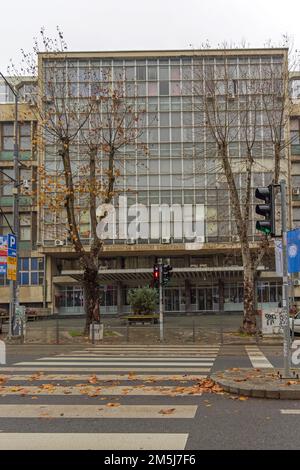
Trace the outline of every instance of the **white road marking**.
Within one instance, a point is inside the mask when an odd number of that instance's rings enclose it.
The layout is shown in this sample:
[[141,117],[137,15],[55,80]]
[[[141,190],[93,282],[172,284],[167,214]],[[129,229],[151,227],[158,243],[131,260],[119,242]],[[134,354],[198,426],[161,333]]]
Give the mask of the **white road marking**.
[[[109,368],[105,367],[89,367],[85,366],[84,368],[80,367],[70,367],[70,362],[66,363],[67,367],[40,367],[40,363],[38,367],[36,362],[29,362],[34,366],[30,367],[24,367],[20,366],[16,367],[1,367],[0,372],[15,372],[24,371],[28,372],[33,371],[42,372],[46,371],[61,372],[77,371],[78,372],[107,372]],[[127,373],[130,371],[135,372],[190,372],[209,372],[211,368],[204,368],[196,367],[198,368],[188,367],[180,368],[172,367],[158,368],[160,367],[153,368],[149,367],[145,368],[137,367],[110,367],[109,370],[111,372],[115,371]],[[62,366],[61,362],[58,366]],[[81,362],[80,365],[84,365]],[[52,363],[48,363],[52,365]]]
[[[207,358],[211,359],[216,357],[216,353],[194,354],[191,359],[189,352],[189,356],[183,354],[178,358],[178,352],[175,357],[175,355],[168,354],[168,356],[162,356],[161,353],[144,355],[139,355],[138,358],[145,359],[152,358],[156,360],[161,358],[166,359],[166,357],[171,360],[175,359],[177,358],[183,360],[197,360]],[[94,357],[106,359],[111,358],[117,358],[121,360],[127,358],[136,358],[136,352],[132,353],[121,353],[117,356],[113,356],[107,353],[100,353],[98,354],[90,352],[90,353],[84,352],[86,353],[69,354],[71,353],[65,354],[60,354],[54,357],[74,357],[85,358]],[[45,358],[40,358],[43,359]]]
[[[121,418],[144,419],[161,418],[166,419],[171,418],[190,419],[194,418],[197,410],[197,405],[146,405],[124,405],[109,407],[104,404],[92,405],[33,405],[29,404],[21,405],[0,405],[0,418],[58,418],[62,419],[71,418],[82,418],[86,419],[91,418]],[[159,413],[165,409],[174,409],[170,414]]]
[[298,415],[300,414],[300,409],[281,409],[280,412],[281,414]]
[[100,345],[88,346],[87,349],[103,349],[107,350],[112,349],[143,349],[156,350],[154,349],[169,350],[173,349],[180,350],[185,350],[208,349],[220,349],[220,344],[200,345],[155,345],[157,344],[131,345],[124,344],[120,346],[118,345]]
[[[93,357],[89,356],[85,357],[75,356],[71,356],[66,359],[70,361],[76,360],[87,361],[100,361],[104,363],[109,363],[109,361],[119,362],[121,364],[130,361],[134,361],[143,362],[146,364],[150,361],[154,360],[153,358],[145,357],[131,357],[130,359],[121,357],[116,357],[112,356],[108,357]],[[162,362],[167,361],[171,363],[176,362],[180,363],[185,361],[189,361],[193,363],[196,362],[207,361],[211,361],[212,358],[203,357],[199,358],[179,358],[171,357],[173,358],[167,357],[168,358],[163,357],[155,358],[155,363],[159,364]],[[37,359],[37,361],[61,361],[66,360],[65,357],[67,356],[61,357],[45,357]]]
[[184,450],[187,442],[188,434],[152,433],[39,433],[0,433],[0,450],[108,450],[138,450],[142,449],[151,450]]
[[[70,395],[78,396],[79,395],[89,395],[104,396],[108,395],[133,396],[160,396],[173,394],[181,396],[189,394],[193,386],[186,386],[186,384],[173,386],[161,386],[157,385],[147,386],[143,385],[115,386],[99,385],[84,384],[80,386],[65,386],[50,384],[47,389],[47,384],[43,384],[42,386],[22,386],[18,385],[4,386],[0,386],[0,396],[19,395],[46,395],[48,396],[53,395],[57,396]],[[197,392],[192,395],[200,395],[202,394]]]
[[246,346],[245,348],[252,365],[255,368],[273,368],[273,365],[270,363],[266,357],[257,346]]
[[[7,381],[77,381],[82,381],[91,379],[91,375],[79,374],[44,374],[38,375],[33,373],[32,375],[7,375],[6,377]],[[160,381],[191,381],[205,378],[207,375],[162,375],[134,374],[134,381],[147,381],[151,380]],[[127,374],[98,374],[96,377],[99,382],[106,381],[125,381],[132,380],[132,377]]]
[[[56,363],[54,359],[53,361],[49,362],[40,361],[30,362],[18,362],[13,365],[21,365],[25,366],[36,365],[38,364],[44,366],[64,365],[65,366],[83,365],[88,366],[116,366],[118,365],[123,366],[123,371],[126,364],[128,371],[129,366],[172,366],[182,371],[182,367],[187,367],[192,365],[191,362],[173,362],[175,363],[169,362],[158,362],[160,363],[154,362],[128,362],[124,363],[116,362],[94,362],[96,363],[90,362],[62,362]],[[212,366],[214,362],[198,362],[193,366],[203,367],[208,366]],[[119,368],[115,370],[120,370]]]

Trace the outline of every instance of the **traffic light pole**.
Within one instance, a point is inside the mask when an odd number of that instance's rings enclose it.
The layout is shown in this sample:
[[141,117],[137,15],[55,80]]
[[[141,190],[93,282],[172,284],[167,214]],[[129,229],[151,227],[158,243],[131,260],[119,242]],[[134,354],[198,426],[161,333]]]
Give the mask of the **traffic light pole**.
[[164,340],[164,334],[163,315],[163,265],[161,259],[159,262],[159,313],[160,333],[160,341],[163,342]]
[[285,378],[290,378],[290,337],[289,314],[289,293],[288,278],[287,255],[287,235],[286,212],[286,184],[285,180],[280,180],[281,200],[281,208],[282,230],[282,247],[283,269],[283,279],[282,302],[282,320],[281,324],[283,329],[284,336],[283,337],[283,345],[284,367],[284,374]]

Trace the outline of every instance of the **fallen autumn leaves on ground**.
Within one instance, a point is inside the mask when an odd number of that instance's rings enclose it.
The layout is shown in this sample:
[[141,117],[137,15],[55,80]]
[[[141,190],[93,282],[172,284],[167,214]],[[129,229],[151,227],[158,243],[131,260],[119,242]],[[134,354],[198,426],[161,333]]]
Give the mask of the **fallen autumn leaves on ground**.
[[163,409],[159,411],[159,414],[167,415],[172,414],[175,410],[177,408],[172,408],[168,409]]
[[[201,395],[204,393],[210,393],[222,395],[225,395],[224,389],[209,378],[202,379],[198,378],[195,378],[191,385],[183,386],[178,385],[184,383],[186,380],[181,380],[177,377],[177,385],[165,387],[155,387],[151,388],[143,384],[125,386],[120,393],[125,395],[136,390],[144,389],[156,392],[158,391],[165,395],[172,396],[195,395]],[[76,384],[75,387],[80,389],[79,391],[81,395],[86,395],[89,397],[99,397],[99,395],[105,393],[106,385],[103,385],[95,387],[94,385],[100,382],[102,378],[93,375],[84,383]],[[64,389],[62,393],[66,395],[72,393],[70,387],[64,385],[48,383],[45,383],[38,386],[35,393],[46,393],[53,394],[57,389],[57,385]],[[11,392],[22,395],[30,393],[29,390],[18,385],[10,387],[0,387],[0,392],[8,393]],[[134,372],[130,372],[128,376],[132,381],[138,380]],[[119,381],[103,381],[105,382],[109,382],[109,387],[118,385]],[[158,378],[151,377],[144,382],[159,382]],[[41,374],[39,373],[31,376],[31,380],[38,378]],[[1,376],[1,383],[4,384],[8,377]]]

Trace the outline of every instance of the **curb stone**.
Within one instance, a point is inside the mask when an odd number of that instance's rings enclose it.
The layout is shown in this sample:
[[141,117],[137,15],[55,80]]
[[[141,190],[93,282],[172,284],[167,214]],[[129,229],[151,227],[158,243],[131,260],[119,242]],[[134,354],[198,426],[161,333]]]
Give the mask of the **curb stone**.
[[[274,372],[270,372],[270,369],[242,369],[228,370],[216,372],[210,375],[210,378],[226,392],[238,395],[256,398],[279,399],[300,400],[300,379],[296,379],[292,377],[288,379],[279,379],[274,368]],[[294,382],[289,385],[288,382]],[[279,372],[284,373],[281,370]]]

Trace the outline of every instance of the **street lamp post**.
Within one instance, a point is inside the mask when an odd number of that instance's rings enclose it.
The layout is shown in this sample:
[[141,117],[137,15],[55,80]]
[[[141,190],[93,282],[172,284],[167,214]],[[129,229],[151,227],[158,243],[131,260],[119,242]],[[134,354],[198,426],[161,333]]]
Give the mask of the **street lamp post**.
[[15,336],[16,332],[16,317],[15,319],[16,308],[19,304],[19,296],[18,273],[19,272],[18,265],[18,253],[19,231],[19,190],[20,184],[19,161],[19,153],[18,136],[19,132],[18,113],[18,92],[6,79],[0,71],[1,77],[12,92],[15,98],[14,121],[14,150],[13,154],[14,172],[13,204],[13,229],[17,242],[16,251],[16,280],[10,280],[11,294],[11,298],[9,316],[9,337]]

